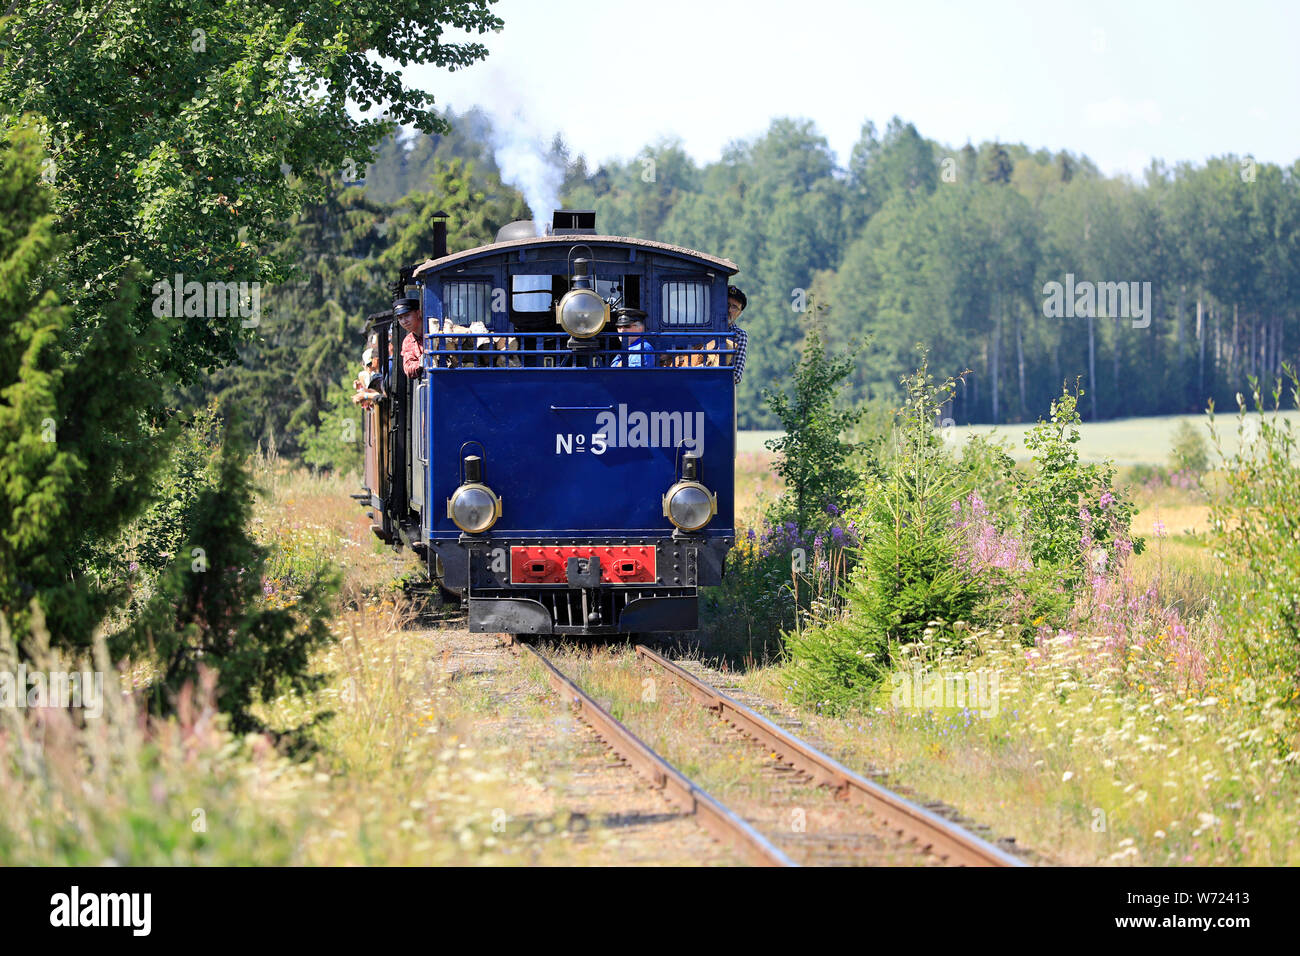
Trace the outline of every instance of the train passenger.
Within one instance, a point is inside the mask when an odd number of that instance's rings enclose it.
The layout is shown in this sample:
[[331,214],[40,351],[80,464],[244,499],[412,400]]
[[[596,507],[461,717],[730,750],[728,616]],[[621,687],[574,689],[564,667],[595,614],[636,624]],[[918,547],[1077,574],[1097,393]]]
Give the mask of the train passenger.
[[368,341],[368,346],[363,352],[361,369],[354,381],[353,403],[367,409],[382,397],[379,390],[381,377],[378,369],[377,336],[372,333]]
[[748,336],[746,330],[735,324],[747,305],[747,297],[736,285],[729,285],[728,290],[728,323],[730,334],[729,341],[734,343],[727,346],[735,349],[735,356],[727,356],[730,364],[734,364],[734,383],[739,385],[743,376],[746,356]]
[[611,367],[649,367],[655,364],[652,354],[654,350],[648,339],[644,337],[646,312],[638,309],[620,309],[617,316],[616,324],[619,332],[626,334],[625,354],[619,354],[610,363]]
[[393,309],[396,320],[408,334],[404,339],[401,348],[403,369],[408,378],[418,377],[422,367],[423,345],[423,322],[419,300],[411,297],[395,300]]
[[[497,336],[492,339],[492,347],[494,351],[516,352],[520,349],[519,338],[511,336]],[[495,360],[495,366],[500,367],[521,367],[522,363],[520,355],[499,355]]]

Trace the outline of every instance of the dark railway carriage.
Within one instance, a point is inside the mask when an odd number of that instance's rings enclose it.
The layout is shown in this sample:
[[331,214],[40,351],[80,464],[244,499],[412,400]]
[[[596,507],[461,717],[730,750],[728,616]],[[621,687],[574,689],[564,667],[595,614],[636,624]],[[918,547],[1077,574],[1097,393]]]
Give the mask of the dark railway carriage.
[[593,213],[560,211],[547,236],[537,236],[532,223],[511,223],[487,246],[447,255],[440,235],[434,258],[404,273],[394,292],[419,299],[422,309],[421,369],[408,379],[400,361],[405,332],[388,312],[371,317],[388,397],[365,417],[367,499],[380,538],[423,554],[433,577],[467,603],[470,630],[527,634],[609,634],[696,629],[698,587],[720,583],[724,557],[734,541],[733,507],[735,432],[734,348],[727,338],[727,287],[737,267],[727,260],[659,242],[595,234]]

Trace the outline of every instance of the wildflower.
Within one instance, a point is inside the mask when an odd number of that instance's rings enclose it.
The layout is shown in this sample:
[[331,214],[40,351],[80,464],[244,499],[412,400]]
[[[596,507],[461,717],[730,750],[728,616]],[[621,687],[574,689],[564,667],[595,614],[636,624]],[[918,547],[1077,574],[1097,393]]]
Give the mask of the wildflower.
[[1158,519],[1153,522],[1153,532],[1156,538],[1161,539],[1166,538],[1166,527],[1161,520]]
[[1114,497],[1110,491],[1104,491],[1099,500],[1100,507],[1104,509],[1109,507],[1114,501]]

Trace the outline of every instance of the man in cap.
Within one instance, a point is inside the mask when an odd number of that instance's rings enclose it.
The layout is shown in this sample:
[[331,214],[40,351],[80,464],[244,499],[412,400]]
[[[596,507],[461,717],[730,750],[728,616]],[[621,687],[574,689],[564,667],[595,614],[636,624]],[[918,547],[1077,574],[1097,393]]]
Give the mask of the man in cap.
[[743,377],[748,339],[747,331],[736,324],[737,320],[747,305],[747,297],[736,285],[729,285],[728,290],[728,305],[729,347],[734,347],[735,353],[732,357],[734,366],[734,382],[738,385]]
[[422,368],[423,348],[423,322],[419,300],[414,298],[402,298],[394,301],[393,307],[394,317],[407,333],[401,347],[402,365],[407,378],[417,378]]
[[646,312],[639,309],[623,308],[618,310],[616,317],[618,331],[626,337],[626,354],[619,354],[611,362],[611,367],[651,367],[656,363],[653,354],[654,350],[648,339],[644,338]]

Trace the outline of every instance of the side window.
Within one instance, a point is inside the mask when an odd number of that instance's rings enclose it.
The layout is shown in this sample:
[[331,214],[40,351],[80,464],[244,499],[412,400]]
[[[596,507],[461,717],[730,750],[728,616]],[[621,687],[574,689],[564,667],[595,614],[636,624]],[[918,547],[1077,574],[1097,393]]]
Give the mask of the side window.
[[468,327],[475,321],[491,326],[491,304],[492,290],[491,283],[482,281],[449,281],[442,284],[443,316],[454,324]]
[[669,280],[662,283],[662,325],[666,327],[707,327],[710,321],[709,302],[710,287],[707,282],[700,280]]

